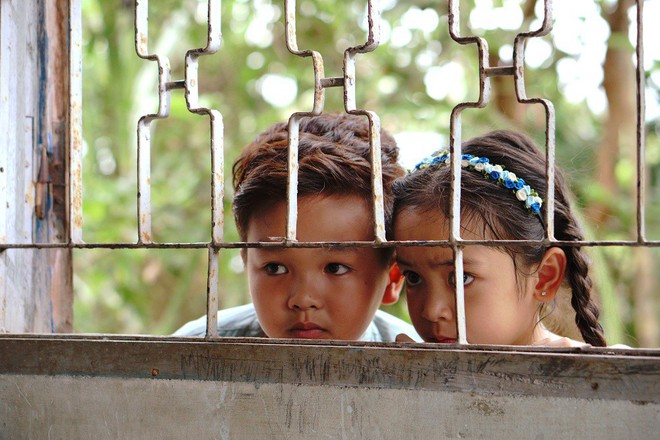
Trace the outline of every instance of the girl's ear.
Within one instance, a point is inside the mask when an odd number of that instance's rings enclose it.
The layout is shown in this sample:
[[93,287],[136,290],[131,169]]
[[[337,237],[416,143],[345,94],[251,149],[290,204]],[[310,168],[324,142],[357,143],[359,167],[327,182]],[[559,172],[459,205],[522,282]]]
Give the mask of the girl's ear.
[[542,260],[539,266],[536,274],[538,278],[536,282],[534,293],[534,298],[541,302],[549,302],[554,298],[562,284],[567,262],[566,256],[563,250],[557,247],[551,247],[546,251]]
[[389,282],[386,287],[383,295],[382,302],[383,305],[389,305],[393,304],[397,302],[401,291],[403,286],[404,278],[396,262],[395,262],[390,269],[389,276]]

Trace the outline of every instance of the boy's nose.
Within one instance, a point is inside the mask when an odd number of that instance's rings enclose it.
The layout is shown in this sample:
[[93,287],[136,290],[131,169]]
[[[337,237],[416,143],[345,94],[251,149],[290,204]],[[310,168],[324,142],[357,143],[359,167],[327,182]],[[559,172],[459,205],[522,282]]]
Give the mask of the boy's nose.
[[424,304],[422,312],[423,318],[431,322],[438,322],[442,320],[449,321],[453,320],[454,316],[454,306],[455,300],[453,292],[442,293],[436,293],[428,296]]
[[288,307],[293,310],[300,310],[317,309],[321,308],[322,304],[321,298],[316,291],[319,287],[318,283],[314,284],[311,280],[301,279],[303,280],[297,280],[291,290],[288,302]]

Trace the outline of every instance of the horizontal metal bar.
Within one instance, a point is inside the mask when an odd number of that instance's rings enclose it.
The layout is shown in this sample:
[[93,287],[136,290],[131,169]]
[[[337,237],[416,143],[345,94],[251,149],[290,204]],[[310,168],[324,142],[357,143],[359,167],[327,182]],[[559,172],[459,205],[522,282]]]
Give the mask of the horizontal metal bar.
[[465,246],[480,245],[493,247],[504,246],[522,246],[535,245],[577,247],[612,247],[616,246],[635,247],[660,247],[660,241],[647,241],[641,243],[637,241],[591,241],[533,240],[457,240],[453,242],[446,240],[392,241],[383,242],[365,241],[323,242],[310,242],[284,241],[278,242],[225,242],[221,243],[201,242],[179,243],[79,243],[34,243],[0,244],[0,252],[10,249],[41,249],[62,248],[85,249],[209,249],[278,248],[327,248],[348,247],[371,248],[414,247],[450,247],[454,244]]
[[169,91],[177,89],[182,89],[186,88],[186,84],[185,80],[176,80],[169,82],[165,83],[165,90]]
[[505,76],[514,75],[515,71],[514,66],[498,66],[496,67],[485,67],[484,72],[487,77],[501,76]]
[[343,87],[345,82],[343,77],[332,77],[328,78],[324,78],[320,80],[322,87],[326,88],[335,87]]

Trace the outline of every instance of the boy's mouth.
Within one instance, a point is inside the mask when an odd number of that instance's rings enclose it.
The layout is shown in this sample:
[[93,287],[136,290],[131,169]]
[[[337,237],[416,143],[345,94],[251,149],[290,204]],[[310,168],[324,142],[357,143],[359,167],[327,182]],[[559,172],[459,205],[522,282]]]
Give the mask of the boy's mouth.
[[318,325],[312,322],[298,322],[291,327],[290,332],[293,338],[308,339],[323,339],[327,337],[327,333],[325,329]]

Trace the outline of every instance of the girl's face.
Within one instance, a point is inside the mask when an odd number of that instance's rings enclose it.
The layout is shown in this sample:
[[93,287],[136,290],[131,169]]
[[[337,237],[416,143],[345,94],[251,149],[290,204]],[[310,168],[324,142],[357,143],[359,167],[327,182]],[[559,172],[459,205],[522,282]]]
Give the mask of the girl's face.
[[[474,344],[527,345],[532,343],[537,320],[538,303],[533,296],[534,277],[516,277],[513,259],[507,254],[493,247],[472,245],[464,247],[464,284],[467,334],[468,342]],[[449,247],[401,247],[396,249],[397,261],[406,279],[407,298],[410,315],[417,332],[428,342],[445,343],[455,343],[457,338],[453,252]],[[420,212],[407,208],[396,216],[394,232],[396,240],[446,240],[449,236],[448,219],[440,213]],[[476,232],[484,229],[471,224],[462,226],[462,239],[483,239],[483,234]]]

